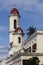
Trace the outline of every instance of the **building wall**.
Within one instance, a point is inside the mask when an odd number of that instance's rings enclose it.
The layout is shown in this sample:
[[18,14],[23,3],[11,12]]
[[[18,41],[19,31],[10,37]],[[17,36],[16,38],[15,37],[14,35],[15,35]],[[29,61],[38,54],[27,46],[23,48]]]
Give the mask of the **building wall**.
[[2,63],[1,61],[0,65],[6,65],[6,60],[2,60]]
[[21,65],[21,61],[20,60],[14,63],[12,64],[15,65]]
[[35,42],[36,44],[36,52],[34,53],[43,53],[43,32],[41,31],[42,32],[38,31],[37,32],[34,36],[33,34],[31,38],[30,36],[30,40],[29,38],[28,41],[25,45],[24,47],[27,49],[27,48],[31,47],[31,53],[32,51],[32,46]]
[[11,15],[10,17],[10,21],[9,32],[10,30],[9,37],[9,43],[13,41],[13,37],[14,25],[14,21],[16,18],[17,22],[17,24],[16,24],[18,28],[20,23],[19,21],[21,19],[19,17],[15,15]]
[[13,33],[9,33],[9,43],[13,42]]
[[11,48],[8,54],[9,58],[11,54],[12,55],[13,55],[13,51],[12,48]]
[[37,37],[37,53],[43,53],[43,34],[38,34]]
[[[23,42],[23,36],[19,34],[17,34],[13,36],[13,43],[12,47],[13,45],[12,50],[14,52],[16,52],[21,49]],[[21,39],[21,43],[18,42],[18,37],[22,38]]]
[[19,17],[15,15],[11,15],[10,18],[10,31],[13,31],[14,29],[14,21],[16,18],[17,22],[17,27],[19,27]]
[[[13,37],[13,45],[18,45],[16,46],[21,45],[23,44],[23,36],[20,34],[15,34]],[[18,37],[22,38],[21,39],[21,43],[18,42]]]

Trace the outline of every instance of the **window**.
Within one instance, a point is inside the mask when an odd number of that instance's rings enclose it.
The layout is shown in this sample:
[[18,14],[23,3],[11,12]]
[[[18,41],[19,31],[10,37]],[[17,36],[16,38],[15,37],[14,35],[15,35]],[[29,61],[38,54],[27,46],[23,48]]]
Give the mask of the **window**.
[[18,42],[21,43],[21,39],[22,38],[18,37]]
[[29,52],[31,52],[31,47],[29,47]]
[[16,18],[14,21],[14,28],[16,28]]
[[36,52],[36,44],[37,43],[33,44],[32,48],[32,52]]

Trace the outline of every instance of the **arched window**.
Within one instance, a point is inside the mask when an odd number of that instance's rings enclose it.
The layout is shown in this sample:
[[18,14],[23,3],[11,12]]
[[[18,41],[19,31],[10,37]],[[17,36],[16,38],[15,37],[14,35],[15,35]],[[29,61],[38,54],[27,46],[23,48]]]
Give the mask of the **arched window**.
[[16,18],[14,21],[14,28],[16,28]]
[[21,43],[21,39],[22,38],[18,37],[18,43]]
[[36,43],[34,43],[32,47],[32,52],[36,52]]

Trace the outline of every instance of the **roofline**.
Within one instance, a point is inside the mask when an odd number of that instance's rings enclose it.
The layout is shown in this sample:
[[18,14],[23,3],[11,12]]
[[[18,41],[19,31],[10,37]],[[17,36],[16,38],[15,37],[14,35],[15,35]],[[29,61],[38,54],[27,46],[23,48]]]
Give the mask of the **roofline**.
[[29,37],[26,39],[24,44],[25,46],[25,43],[28,43],[28,41],[38,34],[43,34],[43,30],[36,30],[38,31],[34,31],[36,32],[34,33]]
[[15,54],[5,62],[8,63],[13,60],[17,60],[16,59],[21,57],[22,56],[36,56],[34,57],[39,56],[43,56],[43,53],[20,53],[22,52],[18,53]]

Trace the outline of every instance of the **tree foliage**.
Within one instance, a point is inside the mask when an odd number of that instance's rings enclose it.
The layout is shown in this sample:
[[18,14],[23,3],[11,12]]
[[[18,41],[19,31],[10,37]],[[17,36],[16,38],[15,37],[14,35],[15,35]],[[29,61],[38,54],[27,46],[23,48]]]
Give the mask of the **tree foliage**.
[[27,34],[29,38],[36,30],[36,28],[32,26],[31,26],[27,29]]
[[39,58],[37,57],[33,57],[28,60],[25,60],[23,64],[24,65],[39,65]]

